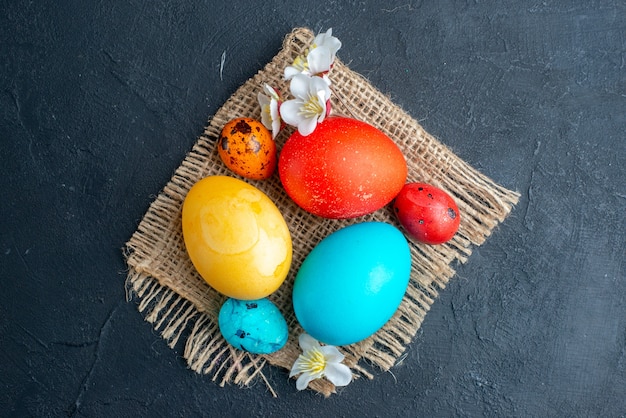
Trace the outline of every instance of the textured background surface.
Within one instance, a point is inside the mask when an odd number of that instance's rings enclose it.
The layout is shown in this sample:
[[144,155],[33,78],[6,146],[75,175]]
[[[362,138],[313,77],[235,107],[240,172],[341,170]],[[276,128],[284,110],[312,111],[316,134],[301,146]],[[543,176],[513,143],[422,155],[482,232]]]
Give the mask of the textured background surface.
[[[281,2],[115,2],[90,5],[76,1],[48,4],[35,2],[0,6],[0,173],[5,180],[0,209],[0,416],[240,416],[399,415],[452,416],[623,416],[626,412],[626,135],[626,5],[620,1],[574,1],[565,2],[537,1],[313,2],[283,6]],[[202,131],[208,119],[240,84],[262,67],[278,50],[285,34],[298,25],[318,31],[331,27],[344,44],[338,56],[421,122],[425,128],[473,166],[523,197],[511,216],[458,272],[431,310],[402,362],[388,373],[355,382],[328,400],[311,392],[298,393],[282,371],[268,372],[268,379],[281,396],[273,400],[262,383],[251,388],[221,387],[187,369],[178,349],[172,352],[125,298],[122,247],[153,200]]]

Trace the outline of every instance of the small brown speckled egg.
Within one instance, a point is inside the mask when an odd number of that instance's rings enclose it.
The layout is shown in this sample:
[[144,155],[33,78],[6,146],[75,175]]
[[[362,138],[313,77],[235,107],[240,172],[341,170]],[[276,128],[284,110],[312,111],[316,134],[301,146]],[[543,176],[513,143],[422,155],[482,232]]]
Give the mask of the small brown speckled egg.
[[260,121],[250,118],[241,117],[229,121],[223,128],[217,145],[219,156],[228,168],[237,174],[249,179],[261,180],[269,178],[275,170],[277,163],[276,146],[271,133]]

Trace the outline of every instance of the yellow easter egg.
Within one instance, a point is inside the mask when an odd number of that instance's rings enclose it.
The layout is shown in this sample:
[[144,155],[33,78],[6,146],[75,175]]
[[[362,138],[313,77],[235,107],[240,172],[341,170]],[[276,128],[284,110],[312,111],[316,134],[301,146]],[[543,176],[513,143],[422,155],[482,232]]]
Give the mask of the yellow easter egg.
[[285,279],[290,269],[292,257],[292,244],[290,232],[282,215],[270,198],[257,188],[241,180],[226,176],[210,176],[199,181],[190,190],[184,201],[182,211],[182,222],[183,236],[187,252],[195,268],[208,284],[219,292],[232,298],[243,300],[251,300],[263,298],[277,290]]

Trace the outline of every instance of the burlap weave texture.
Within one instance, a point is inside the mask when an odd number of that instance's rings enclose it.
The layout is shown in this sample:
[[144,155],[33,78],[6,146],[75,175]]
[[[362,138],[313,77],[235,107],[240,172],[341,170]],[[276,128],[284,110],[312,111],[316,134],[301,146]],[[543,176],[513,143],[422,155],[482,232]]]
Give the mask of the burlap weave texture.
[[[198,180],[211,175],[235,175],[224,166],[217,154],[215,143],[224,124],[238,116],[261,118],[257,95],[266,83],[284,92],[289,91],[287,82],[283,80],[283,69],[308,48],[315,34],[305,28],[297,28],[285,37],[282,49],[266,66],[237,90],[214,115],[190,152],[152,204],[125,248],[128,271],[128,287],[138,300],[138,308],[171,345],[184,344],[184,356],[191,370],[209,375],[221,385],[228,383],[247,385],[259,378],[274,392],[262,371],[268,364],[289,370],[300,352],[297,341],[300,330],[291,305],[291,292],[295,275],[304,258],[321,239],[342,227],[353,223],[374,220],[398,225],[390,206],[361,218],[349,220],[333,220],[316,217],[297,207],[284,192],[277,174],[265,181],[247,181],[266,193],[281,211],[290,229],[294,248],[292,268],[284,284],[270,298],[282,311],[288,323],[290,336],[285,349],[271,355],[255,356],[234,349],[223,340],[217,326],[218,311],[225,298],[209,287],[194,269],[184,247],[181,222],[181,207],[187,192]],[[337,60],[331,72],[333,112],[366,121],[390,136],[398,145],[406,157],[409,171],[408,181],[428,182],[449,192],[457,200],[462,221],[457,235],[445,245],[431,246],[411,242],[412,264],[411,280],[402,304],[392,319],[376,334],[364,341],[341,349],[356,376],[373,377],[372,365],[384,371],[394,365],[418,330],[428,310],[454,273],[450,263],[467,261],[473,247],[482,244],[496,226],[506,218],[518,200],[518,194],[500,186],[471,167],[428,133],[411,117],[362,77]],[[336,389],[323,379],[311,383],[311,388],[327,396]],[[284,129],[276,140],[279,149],[294,129]]]

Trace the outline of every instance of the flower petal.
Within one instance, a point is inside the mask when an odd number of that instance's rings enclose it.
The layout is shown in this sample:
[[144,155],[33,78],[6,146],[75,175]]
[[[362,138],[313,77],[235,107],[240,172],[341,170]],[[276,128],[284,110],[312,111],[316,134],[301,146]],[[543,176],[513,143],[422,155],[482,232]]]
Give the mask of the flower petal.
[[325,98],[325,93],[321,91],[318,91],[317,96],[318,94],[318,103],[319,101],[321,107],[321,111],[317,119],[318,124],[319,123],[323,122],[325,117],[327,114],[327,101]]
[[314,378],[310,373],[306,372],[301,374],[298,378],[296,382],[296,389],[300,391],[305,389],[309,386],[308,385]]
[[313,41],[313,45],[319,45],[324,43],[324,41],[327,37],[332,36],[332,28],[330,28],[324,33],[320,33],[316,35]]
[[344,360],[345,356],[339,351],[337,347],[328,345],[327,346],[323,346],[318,349],[323,353],[323,354],[328,363],[329,362],[338,363]]
[[281,120],[279,112],[279,105],[276,100],[272,100],[270,104],[271,126],[272,133],[274,140],[281,129]]
[[314,75],[327,72],[330,70],[332,62],[332,56],[331,52],[326,46],[320,46],[315,48],[307,55],[307,59],[310,73]]
[[289,377],[293,377],[301,372],[306,369],[305,365],[304,367],[305,359],[301,354],[296,360],[292,366],[289,376]]
[[264,85],[264,89],[268,94],[270,98],[275,100],[278,101],[280,100],[280,94],[272,87],[268,84],[267,83]]
[[296,75],[301,73],[301,71],[295,67],[291,66],[289,66],[285,68],[284,73],[284,79],[286,80],[290,80]]
[[322,91],[324,95],[324,102],[330,98],[331,92],[330,88],[326,81],[322,77],[316,76],[312,76],[314,77],[310,77],[309,84],[309,94],[317,95]]
[[349,367],[343,364],[339,363],[332,363],[328,362],[326,366],[325,373],[326,378],[332,383],[336,386],[345,386],[352,381],[352,373]]
[[315,349],[320,349],[320,345],[318,341],[317,340],[306,333],[302,333],[299,337],[299,344],[303,351],[306,352]]
[[328,48],[330,50],[331,54],[331,60],[334,61],[336,56],[336,52],[340,49],[342,45],[341,42],[338,38],[334,37],[331,37],[324,42],[324,46]]
[[302,105],[302,100],[293,99],[283,102],[280,107],[280,116],[284,122],[290,125],[294,126],[298,126],[305,118],[300,114],[300,108]]
[[317,119],[315,118],[305,118],[297,125],[298,127],[298,132],[303,136],[307,136],[312,133],[315,129],[317,125]]
[[264,94],[260,92],[257,94],[257,98],[260,105],[262,107],[270,103],[270,98],[268,97]]
[[311,82],[310,77],[304,74],[295,74],[291,80],[290,85],[290,90],[293,96],[299,99],[306,100],[311,87]]

